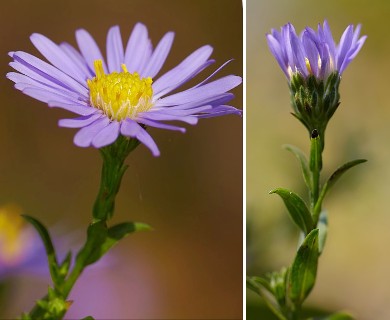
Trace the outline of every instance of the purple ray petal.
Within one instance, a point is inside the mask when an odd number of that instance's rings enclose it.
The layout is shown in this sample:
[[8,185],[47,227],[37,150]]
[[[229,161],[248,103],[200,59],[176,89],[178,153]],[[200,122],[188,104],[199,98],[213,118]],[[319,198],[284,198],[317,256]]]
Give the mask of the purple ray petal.
[[310,67],[313,74],[317,77],[318,77],[318,63],[319,55],[317,47],[313,40],[311,38],[308,32],[305,31],[303,34],[302,41],[306,54],[307,58],[309,61]]
[[277,61],[282,70],[286,75],[289,79],[290,76],[288,72],[288,68],[287,64],[286,57],[284,57],[283,52],[281,48],[281,46],[278,40],[272,35],[269,34],[265,37],[267,37],[267,42],[271,52]]
[[121,134],[128,137],[136,138],[147,147],[151,150],[152,154],[156,157],[160,155],[159,149],[158,148],[154,141],[148,133],[136,122],[130,119],[127,119],[121,122]]
[[155,113],[150,111],[148,112],[143,112],[138,114],[138,117],[141,118],[150,120],[163,121],[180,121],[193,125],[197,124],[197,119],[193,116],[183,116],[173,115],[162,113]]
[[[40,71],[39,70],[31,69],[25,65],[18,62],[10,62],[9,65],[24,76],[44,85],[50,88],[56,89],[61,92],[66,92],[68,96],[76,97],[76,99],[80,99],[87,100],[87,98],[80,94],[70,90],[67,86],[60,82],[56,79],[48,76]],[[29,81],[22,81],[26,83]]]
[[159,72],[165,61],[170,51],[174,38],[174,32],[167,32],[164,36],[160,41],[153,53],[144,70],[142,73],[142,77],[154,77]]
[[74,144],[80,147],[89,147],[91,144],[94,137],[109,124],[110,120],[106,117],[104,117],[94,122],[88,126],[84,127],[78,131],[74,137]]
[[353,26],[351,25],[346,28],[341,38],[340,43],[337,49],[338,54],[337,55],[337,70],[341,70],[340,69],[343,63],[347,53],[350,49],[352,43],[353,35]]
[[85,87],[87,87],[84,74],[65,53],[61,50],[59,46],[52,41],[46,37],[37,33],[35,33],[30,36],[30,39],[34,45],[41,53],[47,60],[60,70],[64,72],[68,75],[77,80]]
[[218,68],[209,76],[205,79],[193,87],[194,88],[199,87],[203,85],[209,81],[212,78],[228,64],[234,60],[235,59],[230,59],[224,63]]
[[151,41],[152,40],[148,39],[145,46],[144,45],[144,50],[142,53],[142,57],[139,63],[139,66],[137,70],[134,71],[138,72],[141,76],[142,77],[144,77],[144,70],[146,66],[152,55],[153,50],[153,46]]
[[115,72],[113,71],[120,72],[122,71],[121,65],[124,61],[124,51],[119,26],[115,26],[110,28],[107,37],[107,59],[108,69],[110,73]]
[[234,88],[239,85],[242,81],[241,77],[229,75],[197,88],[192,89],[192,88],[169,96],[161,99],[155,103],[156,107],[163,105],[166,106],[191,102],[209,98],[219,94],[224,93]]
[[89,67],[93,72],[94,68],[94,60],[102,60],[105,73],[107,73],[107,68],[102,54],[98,46],[93,38],[87,31],[83,29],[76,30],[76,40],[80,50],[87,63]]
[[159,107],[154,106],[152,110],[153,111],[168,110],[166,109],[172,110],[170,109],[177,110],[182,110],[195,108],[200,106],[209,105],[217,105],[224,104],[233,99],[234,98],[234,94],[230,93],[223,93],[208,98],[184,104],[180,104],[175,106],[157,106]]
[[213,50],[212,46],[203,46],[195,51],[186,58],[178,65],[163,75],[153,83],[153,88],[155,95],[166,89],[171,87],[176,88],[178,83],[181,84],[184,80],[188,79],[192,75],[198,73],[200,68],[206,64]]
[[126,47],[124,59],[124,62],[127,68],[130,73],[139,71],[140,65],[142,61],[144,55],[147,49],[147,46],[149,41],[148,36],[148,32],[146,26],[141,23],[137,23],[134,27]]
[[84,96],[84,97],[88,97],[88,90],[83,86],[75,80],[56,68],[49,64],[29,54],[24,52],[18,51],[13,56],[14,59],[28,68],[51,81],[60,85],[62,84],[63,87],[80,94]]
[[76,102],[81,103],[85,102],[78,97],[74,92],[70,92],[64,88],[60,88],[48,85],[44,83],[40,82],[22,74],[14,72],[10,72],[5,76],[15,83],[15,88],[22,91],[27,88],[45,90],[60,96],[65,97],[70,100]]
[[92,107],[87,107],[79,104],[68,102],[52,100],[48,100],[48,106],[52,108],[59,108],[84,116],[90,115],[98,112],[100,114],[99,110]]
[[296,67],[300,73],[307,77],[309,73],[306,65],[305,56],[301,43],[298,37],[293,33],[290,34],[291,38],[291,44],[293,52],[294,59],[294,63]]
[[110,123],[105,127],[94,137],[92,141],[92,145],[96,148],[100,148],[111,144],[118,138],[120,126],[120,123],[116,121],[113,121]]
[[226,105],[222,105],[212,109],[206,113],[198,115],[195,115],[199,118],[208,118],[226,115],[231,114],[235,114],[241,116],[242,116],[242,110],[237,109],[231,106]]
[[187,109],[177,109],[173,107],[169,107],[163,108],[158,111],[154,111],[153,113],[157,114],[163,114],[179,116],[184,116],[195,115],[200,112],[210,109],[212,109],[212,106],[210,105],[203,105],[198,107]]
[[77,118],[69,119],[62,119],[58,121],[58,125],[61,127],[72,128],[81,128],[87,126],[91,124],[103,116],[99,113],[94,113],[94,114],[86,116],[82,116]]
[[157,128],[170,130],[177,131],[184,133],[186,132],[186,129],[185,128],[172,125],[167,125],[169,124],[162,123],[155,121],[142,118],[137,119],[138,122],[143,124],[149,126]]
[[87,63],[82,55],[71,45],[68,43],[64,42],[60,44],[60,48],[64,51],[64,53],[68,55],[69,57],[79,69],[83,72],[84,76],[84,80],[85,82],[88,78],[92,78],[94,75],[90,69],[88,67]]

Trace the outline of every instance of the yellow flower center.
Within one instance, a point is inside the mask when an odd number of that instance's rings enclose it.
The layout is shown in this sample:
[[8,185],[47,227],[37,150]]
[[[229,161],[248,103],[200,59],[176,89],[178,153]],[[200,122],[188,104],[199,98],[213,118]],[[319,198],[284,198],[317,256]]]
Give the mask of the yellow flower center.
[[122,63],[122,73],[114,72],[105,75],[103,67],[102,60],[94,60],[94,67],[96,76],[92,79],[88,79],[87,82],[90,92],[90,102],[93,107],[100,109],[112,120],[120,121],[126,118],[134,119],[138,113],[147,111],[153,106],[152,99],[153,93],[151,77],[141,79],[138,73],[129,73],[125,65]]
[[23,235],[23,233],[25,226],[24,220],[19,215],[21,210],[19,208],[12,206],[8,206],[0,209],[0,259],[3,263],[11,265],[17,262],[21,257],[23,253],[23,248],[27,245],[23,242],[27,240]]

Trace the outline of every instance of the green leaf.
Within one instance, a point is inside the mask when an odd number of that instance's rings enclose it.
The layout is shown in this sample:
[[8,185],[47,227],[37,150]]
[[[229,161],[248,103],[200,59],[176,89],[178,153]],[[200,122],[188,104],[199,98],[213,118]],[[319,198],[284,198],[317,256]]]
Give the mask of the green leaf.
[[292,219],[301,230],[306,234],[311,231],[314,225],[313,220],[309,211],[305,203],[299,196],[292,192],[286,189],[278,188],[271,191],[270,190],[270,194],[276,193],[282,198],[289,212]]
[[354,317],[351,315],[347,313],[343,312],[339,312],[337,313],[323,317],[320,317],[310,318],[310,320],[354,320]]
[[84,266],[90,265],[98,260],[111,248],[119,241],[131,233],[139,231],[151,230],[151,227],[146,224],[140,223],[127,222],[121,223],[110,228],[107,228],[105,221],[100,221],[90,225],[87,232],[87,241],[85,245],[79,253],[77,257],[77,264],[81,263]]
[[334,314],[329,316],[324,319],[325,320],[352,320],[355,318],[350,315],[351,314],[345,313],[336,313]]
[[334,185],[343,174],[351,168],[359,164],[366,162],[368,160],[362,159],[356,159],[358,160],[351,161],[341,166],[332,174],[324,185],[322,189],[319,197],[314,209],[314,213],[318,212],[320,209],[322,205],[323,200],[325,197],[327,193]]
[[39,234],[44,244],[47,256],[50,273],[54,284],[58,284],[56,283],[61,280],[58,274],[58,264],[54,247],[49,233],[45,226],[41,222],[34,218],[28,215],[22,215],[23,218],[31,224],[32,224]]
[[127,236],[132,233],[140,231],[148,231],[153,229],[148,225],[143,223],[131,222],[125,222],[116,225],[108,229],[107,237],[105,241],[102,246],[101,253],[102,255],[108,251],[111,248],[119,241]]
[[[247,288],[258,294],[263,299],[267,306],[274,314],[279,320],[287,320],[287,318],[281,313],[274,296],[266,295],[263,291],[264,288],[267,291],[272,294],[272,290],[267,280],[263,278],[259,277],[249,277],[247,276],[246,280]],[[273,298],[271,301],[272,296]]]
[[246,280],[247,288],[253,291],[258,294],[261,287],[265,289],[269,292],[272,293],[272,289],[267,279],[260,277],[256,276],[252,276],[252,277],[247,276]]
[[81,319],[82,320],[95,320],[92,316],[88,316]]
[[299,161],[301,166],[304,181],[310,191],[311,189],[311,174],[306,156],[305,155],[300,149],[292,145],[287,144],[282,146],[289,151],[293,153]]
[[312,289],[315,283],[319,255],[318,242],[319,229],[313,229],[306,237],[299,249],[290,270],[289,278],[288,295],[291,301],[297,306],[301,305]]

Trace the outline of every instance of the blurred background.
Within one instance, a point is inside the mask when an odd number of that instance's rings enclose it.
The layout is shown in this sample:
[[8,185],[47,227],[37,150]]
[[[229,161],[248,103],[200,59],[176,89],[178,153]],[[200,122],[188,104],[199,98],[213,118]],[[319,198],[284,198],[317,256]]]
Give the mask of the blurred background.
[[[268,195],[268,191],[276,187],[286,187],[302,195],[305,191],[298,162],[291,154],[281,148],[282,144],[289,143],[298,146],[307,153],[309,146],[306,129],[290,115],[290,98],[286,78],[268,49],[265,35],[273,28],[278,28],[290,21],[299,33],[306,25],[317,29],[317,24],[327,19],[337,42],[348,25],[362,23],[362,34],[367,34],[368,38],[360,53],[345,71],[341,84],[341,104],[328,126],[324,159],[324,177],[328,177],[339,165],[356,158],[367,158],[368,162],[348,172],[338,183],[326,199],[324,205],[329,215],[329,230],[327,244],[320,260],[317,283],[305,306],[326,311],[348,310],[360,320],[377,319],[390,319],[390,276],[389,272],[390,214],[387,203],[390,191],[390,150],[389,146],[390,130],[389,85],[390,55],[390,44],[386,23],[390,16],[390,2],[381,0],[363,1],[330,0],[326,1],[292,0],[261,1],[247,0],[247,200],[247,274],[260,275],[291,264],[297,244],[297,230],[291,221],[281,200],[276,196]],[[258,303],[259,298],[247,290],[248,306],[248,319],[269,319]]]
[[[101,268],[86,271],[70,298],[75,300],[67,317],[74,319],[92,315],[99,319],[239,319],[242,312],[242,119],[234,116],[202,120],[196,127],[189,127],[186,134],[161,130],[150,130],[162,153],[161,158],[154,158],[146,147],[140,146],[128,159],[129,168],[125,175],[117,201],[116,214],[112,222],[139,221],[153,225],[154,231],[132,235],[121,242]],[[173,47],[161,74],[173,67],[201,45],[210,44],[214,47],[213,57],[218,62],[195,80],[201,81],[220,65],[231,58],[236,59],[222,70],[218,76],[230,74],[242,75],[242,5],[240,0],[154,0],[81,1],[17,0],[1,2],[0,9],[0,93],[1,97],[0,120],[0,204],[14,203],[23,208],[23,212],[38,218],[51,228],[54,237],[71,237],[73,242],[81,244],[84,239],[84,230],[90,221],[91,209],[98,188],[101,166],[100,152],[92,148],[84,149],[72,145],[75,130],[58,128],[57,121],[70,115],[65,111],[50,109],[44,104],[20,93],[4,75],[12,69],[7,65],[11,60],[7,55],[8,51],[22,50],[41,57],[28,39],[33,32],[42,33],[57,43],[66,41],[76,46],[74,31],[79,28],[85,28],[92,34],[104,53],[107,30],[113,25],[119,25],[125,44],[135,23],[139,21],[147,25],[154,46],[167,31],[175,31],[176,35]],[[30,277],[27,272],[4,278],[1,288],[0,318],[14,318],[32,307],[35,300],[47,293],[48,277]],[[242,86],[232,91],[237,95],[231,104],[242,109]]]

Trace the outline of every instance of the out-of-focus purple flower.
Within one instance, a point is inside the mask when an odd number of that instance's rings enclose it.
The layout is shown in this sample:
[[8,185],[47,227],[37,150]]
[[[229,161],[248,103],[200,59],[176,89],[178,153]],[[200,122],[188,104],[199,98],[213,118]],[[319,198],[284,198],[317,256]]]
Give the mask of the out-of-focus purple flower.
[[282,27],[280,32],[276,30],[272,29],[271,33],[266,35],[269,47],[272,53],[288,79],[291,79],[294,74],[299,73],[305,78],[312,75],[321,80],[327,79],[331,73],[336,72],[341,75],[348,65],[355,57],[358,53],[366,40],[366,36],[359,37],[361,27],[360,23],[354,30],[354,25],[349,25],[344,32],[338,45],[335,42],[326,19],[323,25],[319,24],[317,32],[307,26],[298,37],[292,24],[288,23]]
[[160,155],[157,145],[145,129],[151,127],[185,132],[184,128],[165,123],[167,121],[180,121],[194,125],[201,118],[233,114],[241,115],[241,111],[227,104],[235,96],[228,92],[243,82],[240,76],[229,75],[213,81],[209,81],[224,65],[198,84],[181,92],[171,93],[193,78],[216,61],[210,58],[213,48],[208,45],[199,48],[171,70],[156,78],[166,59],[173,43],[174,32],[166,33],[154,50],[149,38],[146,26],[137,22],[124,50],[119,27],[115,26],[110,29],[107,36],[107,61],[92,37],[85,29],[76,30],[76,38],[80,52],[68,43],[56,44],[41,34],[33,34],[30,39],[34,45],[51,64],[45,62],[27,53],[19,51],[9,54],[15,60],[9,64],[18,72],[8,72],[7,77],[15,82],[15,87],[30,96],[46,103],[51,107],[59,107],[70,111],[81,116],[74,119],[62,119],[58,124],[63,127],[81,128],[74,137],[74,142],[77,146],[84,147],[92,146],[98,148],[111,144],[121,135],[137,139],[151,150],[154,156]]
[[12,275],[23,274],[47,275],[48,271],[46,253],[42,241],[34,228],[30,225],[20,216],[21,210],[18,206],[11,205],[0,207],[0,281],[3,279]]

